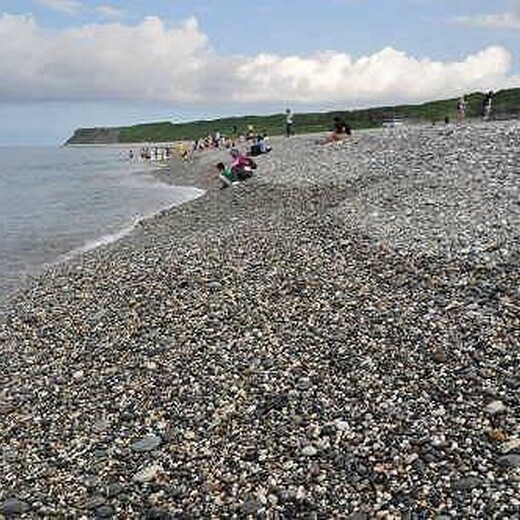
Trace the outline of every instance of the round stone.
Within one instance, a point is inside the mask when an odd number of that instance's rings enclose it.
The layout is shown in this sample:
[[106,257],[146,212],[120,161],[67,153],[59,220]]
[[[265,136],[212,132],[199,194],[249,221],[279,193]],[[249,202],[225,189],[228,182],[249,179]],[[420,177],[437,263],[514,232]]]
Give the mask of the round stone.
[[14,498],[9,498],[0,504],[0,513],[7,516],[12,515],[18,514],[22,514],[30,510],[30,506],[27,502]]
[[304,447],[302,451],[303,455],[308,456],[312,456],[316,455],[318,451],[314,446],[310,445]]
[[136,452],[146,452],[151,451],[158,447],[162,442],[162,438],[154,434],[149,434],[136,441],[131,445],[131,449]]
[[471,491],[471,490],[482,486],[483,482],[480,478],[472,476],[467,477],[463,477],[456,481],[453,485],[454,489],[461,491]]
[[501,451],[504,453],[508,453],[514,451],[520,450],[520,439],[516,438],[513,438],[501,445]]
[[334,426],[340,431],[347,431],[349,428],[349,424],[347,421],[340,419],[336,419],[334,422]]
[[134,475],[133,480],[136,482],[144,483],[153,481],[157,476],[161,469],[160,465],[154,464],[146,467],[141,470]]
[[506,455],[502,456],[497,459],[498,464],[504,467],[516,468],[520,467],[520,454],[509,454],[511,455]]
[[504,413],[507,409],[507,408],[502,401],[497,400],[490,403],[485,407],[485,411],[489,414],[491,415],[495,415],[500,413]]
[[114,508],[110,505],[107,504],[100,507],[95,510],[95,514],[97,518],[108,518],[112,517],[115,513],[115,512]]
[[254,500],[248,500],[241,505],[241,512],[245,515],[253,515],[263,507],[261,502]]

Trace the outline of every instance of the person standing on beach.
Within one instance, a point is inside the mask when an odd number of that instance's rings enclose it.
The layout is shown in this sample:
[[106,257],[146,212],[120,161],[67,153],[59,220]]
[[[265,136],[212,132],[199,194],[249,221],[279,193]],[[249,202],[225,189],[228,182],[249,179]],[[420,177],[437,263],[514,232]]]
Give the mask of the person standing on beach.
[[492,110],[493,91],[489,91],[486,95],[483,102],[483,109],[482,113],[483,121],[487,121],[490,119]]
[[465,120],[466,114],[466,103],[464,95],[463,95],[458,99],[457,104],[457,119],[459,123],[463,122]]
[[294,135],[294,131],[293,127],[294,123],[294,117],[293,113],[290,108],[286,108],[285,119],[285,123],[286,137],[290,137],[290,136]]

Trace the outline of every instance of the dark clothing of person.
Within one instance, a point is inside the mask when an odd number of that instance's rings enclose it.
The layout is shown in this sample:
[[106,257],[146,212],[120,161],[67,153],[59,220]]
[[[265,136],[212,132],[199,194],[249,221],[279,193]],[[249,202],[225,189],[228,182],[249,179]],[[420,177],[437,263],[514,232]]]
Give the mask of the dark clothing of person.
[[235,178],[240,181],[244,180],[252,176],[253,170],[257,168],[257,164],[249,157],[243,156],[245,155],[235,153],[233,156],[234,160],[231,166],[231,170]]
[[255,156],[267,153],[271,151],[271,147],[267,144],[265,137],[261,135],[257,138],[257,142],[250,147],[250,154],[251,156]]
[[334,119],[334,124],[333,129],[334,133],[338,134],[342,134],[351,135],[351,127],[342,119],[338,117],[337,117],[335,118]]
[[256,156],[260,155],[265,152],[262,152],[261,146],[258,142],[250,147],[250,155],[252,156]]
[[291,110],[287,108],[286,113],[285,120],[286,124],[285,127],[286,137],[290,137],[295,134],[294,133],[293,124],[294,126],[294,116]]
[[251,169],[249,169],[246,167],[236,167],[232,169],[232,170],[235,177],[238,181],[242,181],[252,177],[253,173]]

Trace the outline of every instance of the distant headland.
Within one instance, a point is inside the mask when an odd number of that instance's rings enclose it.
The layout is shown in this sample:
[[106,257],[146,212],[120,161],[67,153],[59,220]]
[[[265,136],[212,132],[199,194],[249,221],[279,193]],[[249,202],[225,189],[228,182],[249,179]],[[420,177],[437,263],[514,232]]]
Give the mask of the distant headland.
[[[244,130],[250,125],[271,135],[281,134],[284,130],[284,113],[271,115],[231,117],[182,123],[161,122],[140,124],[131,126],[115,127],[78,128],[70,138],[66,141],[65,145],[91,144],[114,144],[156,142],[167,142],[196,139],[215,132],[217,130],[225,134],[231,133],[233,129]],[[311,113],[297,113],[295,125],[297,133],[308,133],[325,131],[329,129],[334,116],[344,117],[354,129],[380,127],[384,121],[395,118],[412,122],[425,122],[434,123],[456,119],[456,98],[409,105],[385,106],[360,110]],[[520,117],[520,88],[497,91],[493,99],[493,117],[500,119]],[[467,116],[471,118],[481,117],[485,93],[476,92],[466,96],[467,108]]]

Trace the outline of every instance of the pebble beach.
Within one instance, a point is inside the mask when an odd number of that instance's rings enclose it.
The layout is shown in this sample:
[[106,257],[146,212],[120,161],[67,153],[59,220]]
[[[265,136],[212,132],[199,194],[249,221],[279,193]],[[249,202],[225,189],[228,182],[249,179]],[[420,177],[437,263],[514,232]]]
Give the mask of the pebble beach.
[[205,195],[141,222],[128,236],[49,269],[15,297],[0,329],[0,518],[239,519],[520,519],[520,121],[454,125],[428,125],[354,132],[348,140],[324,145],[319,134],[272,139],[273,152],[259,157],[253,178],[221,191],[213,164],[228,157],[225,152],[205,152],[192,164],[174,164],[158,173],[167,183],[205,188]]

